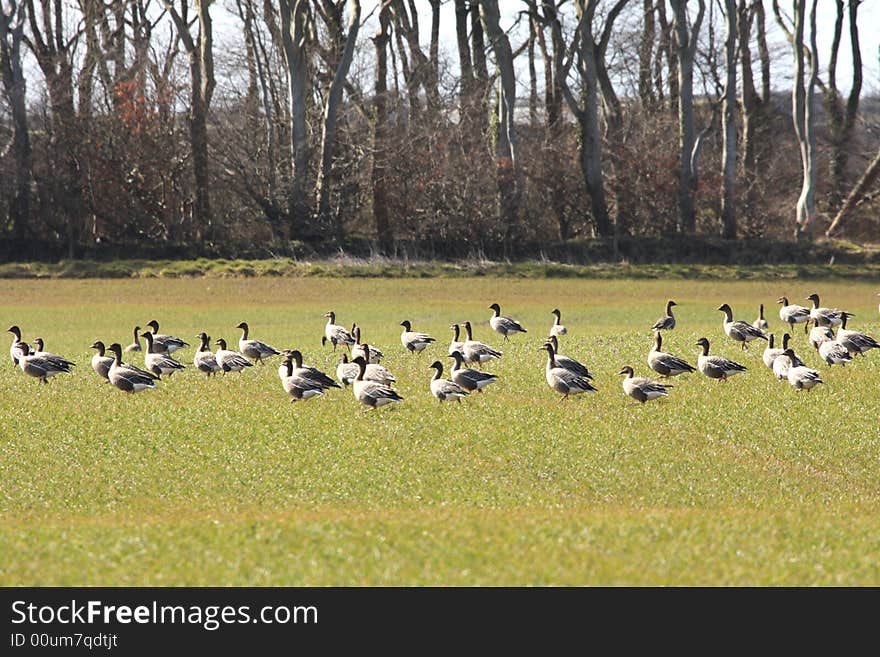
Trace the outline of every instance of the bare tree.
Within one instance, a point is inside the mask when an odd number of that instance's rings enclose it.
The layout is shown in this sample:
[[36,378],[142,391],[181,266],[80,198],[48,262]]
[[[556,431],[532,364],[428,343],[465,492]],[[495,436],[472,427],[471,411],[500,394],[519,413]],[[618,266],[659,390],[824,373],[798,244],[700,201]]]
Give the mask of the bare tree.
[[639,95],[643,108],[652,108],[656,100],[652,81],[652,57],[655,38],[655,15],[654,0],[642,0],[643,23],[639,51],[639,64],[638,85]]
[[[816,41],[816,8],[817,0],[813,0],[809,16],[810,26],[809,46],[805,45],[806,0],[792,0],[793,24],[791,28],[786,24],[777,0],[773,0],[773,7],[777,22],[786,34],[792,47],[794,66],[794,77],[792,89],[792,116],[802,164],[802,189],[796,205],[795,239],[801,240],[806,228],[815,219],[815,200],[816,170],[814,157],[816,144],[813,114],[813,102],[818,76],[818,49]],[[805,64],[809,64],[809,73],[805,72]],[[805,73],[808,79],[805,84]]]
[[705,11],[705,0],[698,0],[698,10],[692,24],[689,19],[687,5],[689,0],[670,0],[674,15],[674,24],[677,38],[678,89],[679,149],[679,194],[680,230],[685,233],[693,233],[696,225],[695,203],[694,198],[697,180],[694,163],[695,147],[697,146],[693,103],[693,82],[694,62],[699,34]]
[[288,205],[291,219],[291,232],[294,236],[303,230],[309,218],[309,203],[307,199],[308,177],[308,168],[310,155],[307,120],[308,99],[310,92],[308,69],[308,52],[310,12],[308,0],[280,0],[280,31],[287,77],[288,111],[290,119],[290,144],[292,171]]
[[[208,117],[216,82],[214,72],[213,45],[213,24],[209,9],[214,0],[194,0],[191,7],[189,0],[180,0],[180,11],[168,0],[163,0],[165,7],[172,19],[181,43],[188,56],[190,76],[190,97],[189,124],[194,182],[193,237],[199,243],[206,237],[213,238],[213,220],[210,196]],[[192,24],[197,27],[195,36],[191,32]],[[195,18],[190,17],[190,9],[195,9]]]
[[725,66],[726,78],[722,106],[722,122],[723,144],[721,211],[722,228],[721,233],[723,238],[732,239],[736,237],[737,229],[736,206],[736,171],[737,149],[736,104],[737,70],[737,55],[736,51],[737,33],[737,11],[736,0],[724,0],[724,9],[726,29],[725,50]]
[[387,50],[390,42],[391,18],[388,0],[383,0],[379,12],[379,26],[373,38],[376,54],[376,74],[374,86],[373,164],[371,173],[372,189],[373,214],[377,235],[382,252],[390,255],[393,245],[393,233],[390,225],[387,195],[388,176],[387,167],[389,134],[387,103]]
[[[316,191],[319,225],[328,227],[331,223],[330,208],[330,185],[333,162],[333,149],[335,145],[338,114],[346,80],[353,58],[355,45],[360,26],[361,6],[359,0],[347,0],[348,13],[347,32],[342,52],[325,99],[322,116],[321,153],[320,166],[316,183]],[[326,10],[332,10],[332,20],[341,20],[341,11],[344,0],[334,5],[330,0],[323,0]],[[327,20],[329,16],[322,14],[323,19]]]
[[10,145],[12,149],[15,165],[15,192],[8,209],[8,219],[13,239],[20,241],[24,240],[30,216],[30,188],[32,172],[32,155],[26,107],[26,82],[22,66],[21,47],[24,36],[25,15],[28,8],[25,4],[11,0],[8,4],[4,3],[0,4],[0,75],[5,93],[10,102],[13,135]]
[[845,107],[837,84],[837,65],[844,20],[844,0],[836,0],[836,18],[828,68],[828,81],[823,90],[828,118],[831,147],[831,182],[829,192],[829,207],[838,208],[842,201],[850,143],[858,112],[863,77],[861,52],[857,17],[861,0],[849,0],[848,8],[849,36],[852,60],[852,77],[850,90]]
[[880,178],[880,150],[869,165],[863,175],[845,199],[844,203],[824,235],[829,238],[839,229],[842,223],[853,211],[863,199],[869,190]]

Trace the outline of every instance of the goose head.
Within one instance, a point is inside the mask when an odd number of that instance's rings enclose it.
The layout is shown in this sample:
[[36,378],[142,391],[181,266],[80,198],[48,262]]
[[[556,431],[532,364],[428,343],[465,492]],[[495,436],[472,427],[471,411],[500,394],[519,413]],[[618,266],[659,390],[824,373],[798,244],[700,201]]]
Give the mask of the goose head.
[[551,312],[551,314],[556,316],[557,320],[561,320],[561,313],[559,309],[553,309]]
[[442,377],[443,369],[443,364],[439,361],[435,361],[427,368],[436,370],[436,378]]
[[814,293],[810,295],[804,300],[809,300],[813,302],[814,306],[815,307],[819,307],[820,299],[818,294]]
[[698,346],[702,347],[704,355],[708,355],[710,345],[709,340],[702,336],[695,344]]
[[789,305],[789,301],[787,297],[783,296],[777,299],[776,303],[784,306],[788,306]]
[[241,329],[244,333],[245,337],[248,334],[249,328],[248,324],[246,322],[242,322],[238,324],[237,324],[235,328]]
[[227,346],[226,340],[222,338],[218,338],[215,342],[215,345],[218,345],[222,350],[226,350]]
[[411,331],[411,322],[408,320],[404,320],[398,325],[402,327],[407,331]]
[[96,349],[102,357],[105,352],[105,344],[101,341],[94,341],[90,346],[91,349]]
[[547,337],[546,343],[549,343],[553,348],[554,352],[558,352],[558,338],[554,335]]
[[44,347],[44,342],[42,338],[41,337],[37,337],[34,339],[34,343],[36,347],[36,351],[43,351]]
[[335,323],[335,312],[331,310],[324,314],[323,317],[324,317],[328,318],[330,323]]
[[119,343],[111,343],[107,348],[107,350],[114,354],[117,361],[121,361],[122,348]]
[[498,303],[492,303],[488,308],[494,311],[496,316],[500,315],[500,307]]
[[285,350],[285,358],[289,358],[296,363],[296,366],[298,369],[302,367],[303,357],[299,350]]
[[21,341],[21,332],[20,328],[16,325],[14,325],[7,329],[7,332],[11,333],[15,336],[17,341]]
[[617,373],[619,375],[626,375],[628,379],[633,377],[634,371],[632,367],[627,365],[620,369]]
[[788,348],[788,344],[791,339],[791,335],[788,333],[784,333],[782,341],[783,349],[787,349]]
[[668,311],[673,307],[677,306],[677,303],[673,300],[668,300],[667,305],[667,311]]
[[159,325],[157,321],[158,320],[152,320],[145,325],[151,327],[154,334],[158,334],[159,330]]

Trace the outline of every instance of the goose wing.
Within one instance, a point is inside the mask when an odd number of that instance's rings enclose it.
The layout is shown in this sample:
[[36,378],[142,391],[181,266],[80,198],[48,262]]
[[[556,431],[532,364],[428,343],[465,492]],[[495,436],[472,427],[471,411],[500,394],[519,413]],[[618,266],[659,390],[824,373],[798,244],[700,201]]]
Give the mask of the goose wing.
[[375,401],[381,400],[396,401],[401,401],[404,399],[391,387],[377,382],[364,380],[360,388],[360,394]]
[[747,371],[746,367],[740,364],[720,356],[708,356],[704,361],[707,365],[722,372],[740,372]]
[[[653,359],[654,361],[663,367],[671,371],[695,372],[695,368],[682,358],[673,355],[665,352],[655,352]],[[654,363],[650,363],[653,367]]]
[[561,367],[579,376],[592,380],[593,378],[587,367],[575,359],[564,355],[556,354],[555,359],[557,366]]
[[652,330],[672,330],[675,326],[675,321],[674,317],[668,316],[664,316],[656,321],[652,326]]
[[741,320],[737,320],[729,324],[729,336],[742,342],[743,341],[760,338],[767,339],[767,337],[763,331]]

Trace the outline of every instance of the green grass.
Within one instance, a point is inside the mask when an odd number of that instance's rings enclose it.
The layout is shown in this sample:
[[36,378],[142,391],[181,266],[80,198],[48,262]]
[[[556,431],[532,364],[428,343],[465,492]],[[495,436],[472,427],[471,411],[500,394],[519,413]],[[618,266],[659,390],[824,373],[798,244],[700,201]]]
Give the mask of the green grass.
[[[752,320],[763,301],[773,330],[782,333],[772,302],[783,293],[796,300],[818,290],[826,303],[856,312],[856,326],[880,336],[875,285],[864,281],[762,280],[543,279],[486,277],[417,279],[270,277],[115,280],[0,280],[0,321],[21,325],[26,340],[42,335],[49,349],[78,361],[77,373],[41,386],[2,360],[0,386],[0,585],[553,585],[880,585],[880,451],[879,352],[845,369],[821,367],[826,384],[808,395],[776,381],[760,361],[761,345],[744,355],[722,335],[719,303],[729,302],[738,317]],[[163,330],[192,341],[199,330],[236,342],[238,321],[249,321],[254,335],[278,347],[300,347],[309,362],[333,373],[335,356],[320,347],[325,312],[334,309],[341,324],[360,323],[364,338],[384,350],[405,403],[366,414],[347,389],[304,404],[288,404],[273,365],[209,381],[189,370],[161,383],[158,390],[129,397],[102,383],[90,369],[88,344],[95,339],[129,343],[131,327],[157,317]],[[678,300],[678,328],[667,336],[663,347],[696,361],[695,339],[706,334],[716,351],[745,363],[750,371],[722,386],[699,376],[678,377],[669,399],[632,407],[614,372],[627,363],[645,376],[651,326],[669,297]],[[501,382],[457,405],[441,405],[428,393],[429,365],[445,351],[451,321],[474,321],[477,338],[504,348],[504,358],[492,367]],[[571,333],[562,340],[564,352],[584,360],[594,372],[600,393],[561,404],[545,383],[540,344],[558,306]],[[492,300],[530,330],[502,346],[487,324]],[[404,353],[398,337],[402,318],[439,339],[421,358]],[[799,331],[794,347],[813,366],[820,364]]]
[[546,261],[503,262],[474,260],[456,262],[395,260],[382,258],[364,259],[346,256],[330,260],[307,261],[284,258],[251,260],[239,259],[234,260],[201,258],[196,260],[117,260],[111,261],[73,260],[54,263],[33,262],[0,264],[0,279],[72,279],[215,278],[291,277],[304,278],[439,278],[501,277],[550,279],[567,278],[610,280],[646,279],[773,280],[805,278],[874,281],[880,280],[880,263],[839,264],[766,264],[756,265],[599,263],[587,265],[577,265]]

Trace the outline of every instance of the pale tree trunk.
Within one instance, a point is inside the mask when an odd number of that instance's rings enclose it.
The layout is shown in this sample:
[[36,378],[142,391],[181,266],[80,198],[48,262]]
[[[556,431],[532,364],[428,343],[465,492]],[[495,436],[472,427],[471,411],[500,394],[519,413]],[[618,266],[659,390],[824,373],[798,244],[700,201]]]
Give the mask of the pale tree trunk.
[[25,239],[30,217],[30,188],[32,173],[32,152],[27,121],[26,98],[26,80],[22,69],[21,52],[26,6],[17,2],[11,2],[7,5],[0,5],[0,77],[3,83],[3,87],[10,104],[13,132],[11,145],[15,164],[15,192],[9,207],[8,217],[12,236],[18,243]]
[[[810,54],[806,53],[804,39],[806,15],[806,0],[794,0],[794,26],[792,34],[792,46],[794,58],[794,77],[792,95],[792,115],[802,163],[802,189],[796,205],[796,218],[794,236],[798,241],[802,238],[807,227],[815,218],[815,179],[816,175],[814,159],[815,139],[812,105],[817,77],[818,51],[816,44],[816,18],[815,13],[817,0],[813,0],[810,16]],[[805,85],[805,61],[809,57],[809,75]]]
[[[736,189],[737,136],[736,113],[737,58],[736,53],[737,27],[737,13],[736,0],[724,0],[726,29],[725,52],[726,79],[722,110],[723,151],[721,212],[722,226],[721,237],[734,240],[737,232],[736,201],[735,197]],[[746,50],[749,44],[745,44]]]
[[500,27],[500,14],[497,0],[480,0],[480,10],[481,18],[499,69],[499,92],[498,107],[499,115],[495,149],[500,211],[500,217],[506,252],[510,252],[510,242],[513,238],[517,228],[521,189],[520,164],[518,158],[515,127],[516,83],[512,49],[507,36]]
[[743,125],[742,154],[742,177],[745,188],[746,201],[744,211],[750,218],[754,209],[754,189],[757,178],[756,135],[760,102],[755,88],[750,43],[751,27],[754,15],[749,0],[739,0],[738,13],[738,26],[740,57],[742,76],[742,121]]
[[391,18],[387,4],[383,4],[380,9],[379,18],[379,27],[372,40],[376,51],[376,76],[374,82],[374,99],[373,160],[371,173],[373,214],[377,236],[381,251],[387,255],[391,254],[393,247],[393,235],[389,220],[387,193],[387,154],[388,144],[387,85],[387,50],[390,40]]
[[288,108],[290,120],[290,148],[292,165],[290,190],[288,200],[291,234],[295,237],[305,229],[309,218],[308,185],[309,147],[307,117],[307,106],[310,90],[310,85],[308,72],[307,25],[309,18],[309,0],[280,0],[281,26],[280,30],[284,56],[285,71],[287,76]]
[[[187,1],[180,2],[180,13],[169,0],[163,0],[165,7],[172,19],[189,60],[191,91],[189,122],[194,177],[193,238],[200,243],[204,238],[213,239],[213,221],[210,198],[209,147],[207,124],[215,84],[213,54],[213,32],[210,11],[212,0],[194,0],[197,20],[191,21],[188,15],[189,6]],[[199,27],[195,39],[190,31],[190,26],[193,22]]]
[[861,178],[845,200],[840,210],[825,233],[826,237],[830,238],[834,232],[838,230],[843,221],[851,214],[868,191],[880,178],[880,150],[870,164]]
[[678,87],[679,157],[680,161],[678,186],[679,206],[679,231],[692,235],[696,228],[695,197],[697,178],[693,160],[694,150],[696,145],[695,122],[693,104],[693,78],[694,62],[700,29],[705,10],[705,0],[699,0],[699,9],[692,26],[688,20],[687,0],[671,0],[677,41]]
[[[348,22],[344,48],[326,96],[322,117],[321,157],[316,186],[319,225],[323,227],[331,226],[330,197],[330,182],[332,170],[333,150],[335,145],[338,115],[345,83],[353,58],[354,50],[360,26],[361,7],[360,0],[348,0]],[[342,237],[340,226],[337,226],[338,237]]]

